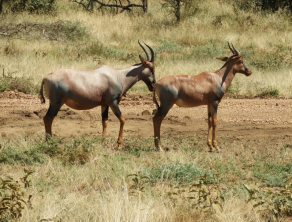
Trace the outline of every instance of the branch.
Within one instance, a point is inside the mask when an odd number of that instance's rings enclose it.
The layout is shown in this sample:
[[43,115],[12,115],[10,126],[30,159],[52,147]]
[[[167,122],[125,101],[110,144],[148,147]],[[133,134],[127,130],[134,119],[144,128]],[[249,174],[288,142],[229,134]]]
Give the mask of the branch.
[[9,34],[8,34],[5,32],[0,32],[0,35],[9,36],[11,35]]
[[121,8],[123,10],[133,11],[132,10],[131,8],[134,7],[139,7],[143,9],[144,8],[143,5],[136,4],[132,4],[129,0],[127,1],[128,3],[128,5],[123,6],[120,1],[120,5],[114,4],[107,4],[102,2],[98,0],[91,0],[100,4],[100,8],[103,7],[112,7]]
[[88,11],[92,11],[88,9],[90,8],[89,7],[92,2],[93,1],[89,1],[87,5],[83,3],[83,0],[79,1],[75,0],[73,0],[71,1],[81,5],[82,6]]

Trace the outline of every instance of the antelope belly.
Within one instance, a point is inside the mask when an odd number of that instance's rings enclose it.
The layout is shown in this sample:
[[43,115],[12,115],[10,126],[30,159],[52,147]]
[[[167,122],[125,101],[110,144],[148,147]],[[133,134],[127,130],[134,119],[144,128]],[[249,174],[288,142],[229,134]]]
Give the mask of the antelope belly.
[[190,103],[188,103],[188,102],[181,99],[177,99],[175,103],[177,106],[182,107],[193,107],[194,105]]

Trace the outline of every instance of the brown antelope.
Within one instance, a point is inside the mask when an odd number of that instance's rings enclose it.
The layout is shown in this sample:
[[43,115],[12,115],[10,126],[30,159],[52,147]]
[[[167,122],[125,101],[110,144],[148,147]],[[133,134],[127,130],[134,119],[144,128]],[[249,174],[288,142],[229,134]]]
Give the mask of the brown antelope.
[[52,134],[52,122],[62,105],[65,104],[70,107],[77,110],[84,110],[91,109],[97,106],[101,106],[102,123],[103,129],[102,135],[105,137],[108,123],[108,114],[109,106],[120,122],[120,127],[118,141],[119,148],[122,148],[123,126],[124,128],[125,119],[120,110],[118,105],[123,95],[137,82],[141,80],[147,85],[149,90],[153,92],[153,86],[156,82],[155,78],[154,53],[153,49],[148,45],[144,43],[149,49],[151,53],[151,57],[149,60],[149,55],[145,48],[138,42],[145,53],[147,58],[145,59],[139,55],[141,63],[133,65],[127,68],[118,69],[108,66],[102,66],[96,70],[84,71],[64,69],[57,70],[45,76],[42,81],[41,85],[40,94],[41,102],[45,104],[45,99],[43,95],[43,87],[50,101],[49,109],[43,119],[45,127],[46,137],[47,141]]
[[[220,150],[217,144],[216,134],[217,118],[217,110],[221,99],[230,85],[236,73],[241,73],[247,76],[251,75],[251,70],[246,67],[243,62],[242,55],[238,52],[233,45],[228,43],[229,48],[233,54],[233,56],[217,58],[225,63],[220,69],[214,72],[206,71],[194,76],[184,75],[172,75],[166,76],[161,79],[154,85],[153,94],[153,99],[157,107],[157,112],[153,118],[155,147],[161,151],[163,151],[160,144],[160,130],[162,121],[174,104],[180,107],[194,107],[202,105],[207,105],[208,109],[208,138],[207,143],[212,153],[214,147],[218,153]],[[157,101],[156,94],[160,102],[160,106]]]

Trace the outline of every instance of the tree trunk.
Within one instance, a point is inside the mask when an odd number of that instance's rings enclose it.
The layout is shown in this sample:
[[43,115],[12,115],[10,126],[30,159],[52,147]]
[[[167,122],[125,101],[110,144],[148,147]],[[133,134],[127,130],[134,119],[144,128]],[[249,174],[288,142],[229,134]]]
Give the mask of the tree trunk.
[[2,14],[3,6],[3,4],[4,0],[0,0],[0,14]]
[[148,9],[148,0],[142,0],[143,5],[143,9],[144,13],[147,13]]
[[180,22],[180,6],[181,0],[176,0],[175,17],[176,15],[177,22]]

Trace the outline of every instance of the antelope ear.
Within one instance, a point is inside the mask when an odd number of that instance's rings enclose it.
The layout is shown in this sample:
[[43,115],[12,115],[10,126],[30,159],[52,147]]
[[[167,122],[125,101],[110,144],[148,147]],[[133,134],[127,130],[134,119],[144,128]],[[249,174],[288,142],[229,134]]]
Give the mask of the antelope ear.
[[142,66],[147,66],[147,62],[140,54],[139,57],[141,61],[141,63],[144,65]]
[[227,61],[229,57],[217,57],[216,59],[223,61]]

